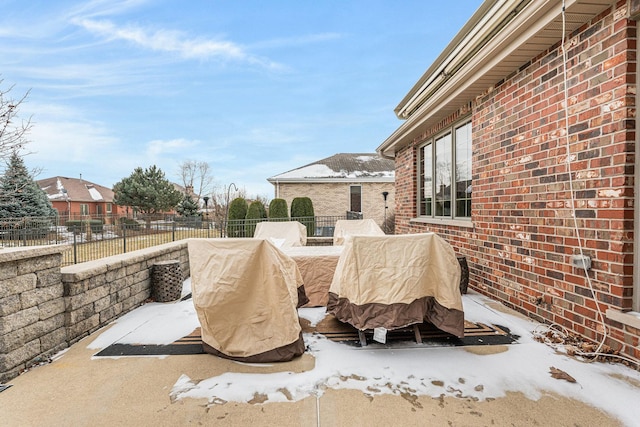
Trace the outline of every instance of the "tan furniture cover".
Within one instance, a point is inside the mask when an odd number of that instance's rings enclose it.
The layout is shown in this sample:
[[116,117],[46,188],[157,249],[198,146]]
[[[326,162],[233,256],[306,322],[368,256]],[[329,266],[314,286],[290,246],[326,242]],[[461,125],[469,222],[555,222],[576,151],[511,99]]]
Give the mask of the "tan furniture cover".
[[282,222],[268,221],[257,223],[254,233],[254,238],[270,239],[277,247],[282,248],[296,246],[305,246],[307,241],[307,235],[306,226],[297,221],[286,221]]
[[328,301],[328,293],[343,246],[307,246],[303,247],[298,247],[282,248],[283,252],[291,257],[296,263],[300,271],[303,280],[305,293],[309,300],[305,307],[313,307],[326,306]]
[[459,337],[464,336],[464,316],[459,285],[461,271],[455,253],[450,245],[434,233],[382,236],[350,236],[346,238],[343,252],[338,262],[330,288],[327,311],[343,322],[349,323],[359,330],[378,328],[394,329],[428,321],[440,329]]
[[246,362],[264,362],[285,361],[302,354],[305,349],[296,307],[298,302],[298,286],[302,284],[302,278],[295,262],[267,240],[261,239],[189,239],[188,244],[193,301],[201,325],[203,348],[208,352],[223,357]]
[[386,235],[373,219],[363,219],[361,220],[337,220],[334,231],[333,242],[334,245],[344,245],[344,238],[349,235]]

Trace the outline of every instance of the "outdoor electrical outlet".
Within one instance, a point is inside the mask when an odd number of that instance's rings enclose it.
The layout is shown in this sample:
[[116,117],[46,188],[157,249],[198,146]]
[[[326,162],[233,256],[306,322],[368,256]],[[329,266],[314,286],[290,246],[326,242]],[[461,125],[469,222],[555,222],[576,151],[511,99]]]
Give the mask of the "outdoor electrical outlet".
[[574,267],[581,268],[587,270],[591,269],[591,258],[588,256],[584,255],[573,255],[571,259],[571,262]]

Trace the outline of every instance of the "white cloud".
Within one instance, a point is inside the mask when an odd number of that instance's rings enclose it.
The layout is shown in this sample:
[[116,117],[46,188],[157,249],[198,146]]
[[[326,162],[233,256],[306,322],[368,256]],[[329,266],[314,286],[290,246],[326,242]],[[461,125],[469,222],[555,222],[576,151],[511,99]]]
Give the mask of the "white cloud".
[[170,155],[178,153],[182,153],[199,145],[199,141],[193,140],[189,140],[181,138],[166,140],[152,140],[147,143],[146,152],[148,156],[153,160],[164,155]]
[[51,164],[56,161],[77,162],[86,162],[94,159],[96,154],[119,143],[118,139],[111,134],[103,123],[88,119],[79,111],[61,105],[49,104],[40,104],[28,103],[29,110],[38,112],[33,114],[33,125],[28,138],[30,142],[27,147],[28,150],[34,152],[33,157],[42,159],[43,163]]
[[176,53],[186,59],[216,59],[224,61],[233,61],[247,63],[270,69],[282,69],[283,66],[267,59],[250,54],[246,49],[239,45],[229,41],[198,38],[190,38],[181,31],[160,29],[161,30],[151,30],[131,25],[125,27],[119,26],[107,20],[76,19],[72,21],[77,25],[92,33],[110,40],[122,40],[130,42],[142,48],[160,52]]
[[148,0],[92,0],[80,5],[71,11],[70,16],[76,16],[93,17],[117,15],[130,10],[146,3],[148,3]]
[[262,49],[267,48],[281,48],[286,47],[301,46],[339,39],[343,38],[343,35],[339,33],[334,33],[322,33],[293,37],[272,39],[251,44],[251,48],[258,48]]

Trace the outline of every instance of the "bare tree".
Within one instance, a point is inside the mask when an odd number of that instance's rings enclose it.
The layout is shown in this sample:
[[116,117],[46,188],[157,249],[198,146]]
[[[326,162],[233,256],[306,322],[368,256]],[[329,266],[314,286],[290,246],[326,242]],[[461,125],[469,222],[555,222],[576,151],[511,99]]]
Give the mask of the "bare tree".
[[197,199],[198,203],[201,197],[208,195],[213,189],[213,183],[214,179],[210,165],[206,162],[193,160],[184,160],[179,167],[179,175],[183,185],[188,193],[190,190]]
[[238,197],[246,198],[246,191],[245,187],[239,188],[233,183],[221,186],[218,185],[214,186],[211,192],[211,199],[210,203],[211,213],[216,222],[222,222],[225,218],[227,207],[230,201]]
[[[14,87],[12,86],[5,90],[0,88],[0,160],[6,162],[12,154],[20,151],[28,141],[26,139],[26,135],[32,127],[31,119],[23,120],[18,119],[18,113],[20,105],[25,101],[29,94],[29,90],[20,98],[14,99],[10,93]],[[4,80],[0,79],[0,85]]]

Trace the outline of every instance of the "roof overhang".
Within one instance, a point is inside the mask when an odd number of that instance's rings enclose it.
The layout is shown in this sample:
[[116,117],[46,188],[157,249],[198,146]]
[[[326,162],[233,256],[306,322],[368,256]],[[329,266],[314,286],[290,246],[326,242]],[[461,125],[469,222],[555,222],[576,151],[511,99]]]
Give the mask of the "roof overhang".
[[[558,0],[486,0],[394,110],[398,118],[407,120],[377,148],[377,152],[384,157],[393,158],[396,152],[410,143],[428,128],[440,122],[495,86],[499,82],[518,70],[532,59],[562,39],[562,12],[563,2]],[[615,4],[616,0],[565,0],[565,31],[567,35],[609,7]]]

